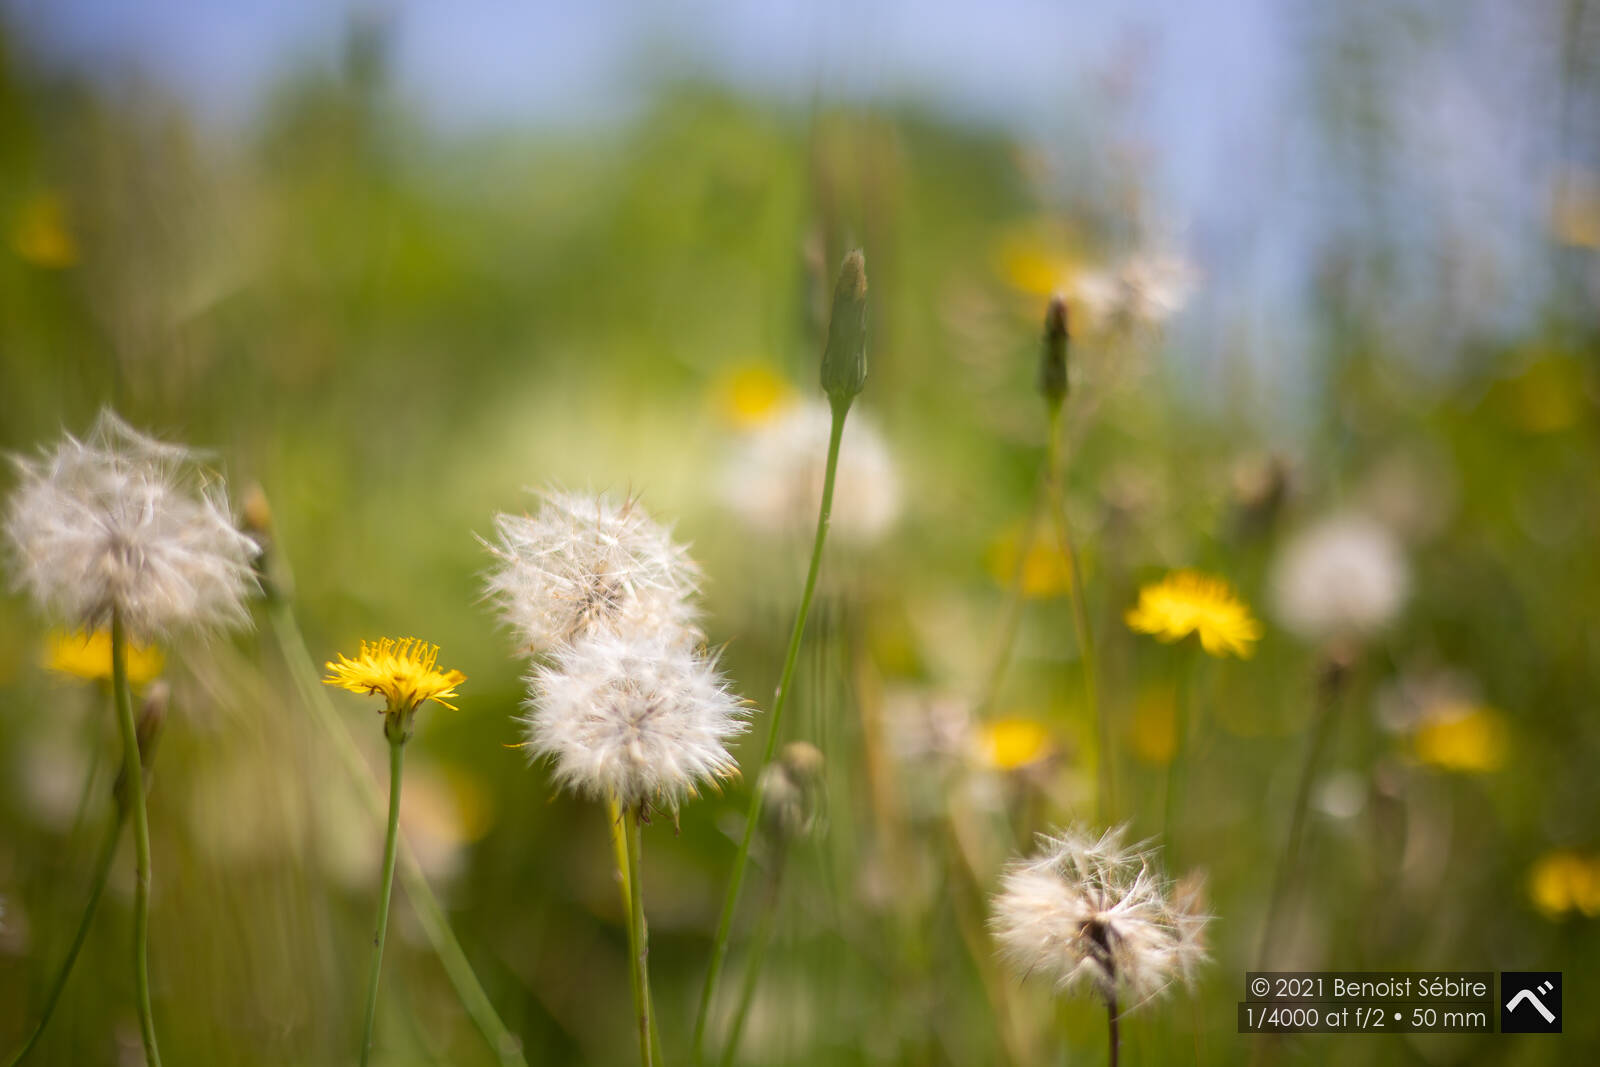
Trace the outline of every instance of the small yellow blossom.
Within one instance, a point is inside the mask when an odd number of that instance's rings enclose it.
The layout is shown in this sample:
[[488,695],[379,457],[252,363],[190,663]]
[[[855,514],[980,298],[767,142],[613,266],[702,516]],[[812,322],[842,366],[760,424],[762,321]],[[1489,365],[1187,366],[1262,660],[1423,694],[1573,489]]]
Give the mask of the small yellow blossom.
[[998,243],[995,256],[1000,273],[1013,288],[1029,296],[1042,297],[1069,290],[1081,268],[1078,261],[1062,249],[1066,243],[1048,232],[1049,226],[1039,225],[1019,229],[1006,234]]
[[[1026,554],[1021,560],[1019,591],[1028,599],[1047,599],[1062,596],[1071,590],[1072,568],[1069,559],[1051,539],[1035,535],[1031,539]],[[1024,537],[1024,527],[1018,526],[1000,537],[992,546],[988,554],[988,570],[996,582],[1007,588],[1018,578],[1019,546]]]
[[1600,916],[1600,857],[1587,857],[1572,851],[1549,851],[1536,862],[1530,873],[1529,892],[1536,907],[1550,920],[1560,919],[1569,912],[1578,911],[1591,918]]
[[1016,717],[998,719],[981,727],[978,741],[980,758],[985,765],[1000,771],[1014,771],[1037,764],[1052,754],[1055,748],[1052,736],[1044,726],[1034,720]]
[[1253,645],[1262,635],[1261,625],[1226,580],[1189,570],[1168,573],[1161,581],[1142,587],[1137,605],[1126,614],[1125,621],[1132,630],[1152,635],[1162,642],[1177,642],[1192,633],[1198,634],[1203,649],[1210,655],[1221,657],[1231,654],[1246,659],[1253,653]]
[[428,699],[455,710],[446,699],[456,697],[456,687],[467,679],[459,670],[441,671],[435,667],[440,647],[410,638],[400,639],[382,638],[374,644],[362,640],[358,656],[353,660],[341,654],[338,662],[324,664],[329,673],[323,680],[325,684],[354,692],[381,695],[387,700],[386,715],[407,717]]
[[[43,661],[46,668],[55,672],[91,681],[110,681],[113,671],[110,633],[106,630],[100,629],[90,632],[52,633]],[[142,685],[159,676],[164,666],[164,657],[159,648],[129,642],[126,649],[126,666],[129,683],[135,686]]]
[[32,265],[46,269],[62,269],[74,265],[78,260],[78,245],[67,224],[67,214],[64,201],[59,194],[48,191],[34,195],[22,205],[11,234],[12,247],[18,256]]
[[795,391],[788,380],[766,363],[750,363],[731,368],[720,375],[712,386],[716,407],[727,421],[738,428],[747,429],[763,424],[791,402]]
[[1434,712],[1417,730],[1412,741],[1415,756],[1421,762],[1444,770],[1463,773],[1480,773],[1494,771],[1504,763],[1506,731],[1499,715],[1490,709],[1449,706]]

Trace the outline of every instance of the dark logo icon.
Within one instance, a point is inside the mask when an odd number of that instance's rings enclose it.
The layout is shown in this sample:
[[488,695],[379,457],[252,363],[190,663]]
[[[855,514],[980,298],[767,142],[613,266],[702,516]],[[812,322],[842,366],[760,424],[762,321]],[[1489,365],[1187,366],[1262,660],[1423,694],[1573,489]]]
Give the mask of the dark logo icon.
[[1560,972],[1501,972],[1500,995],[1501,1002],[1500,1029],[1502,1033],[1561,1033],[1561,1023],[1562,977]]

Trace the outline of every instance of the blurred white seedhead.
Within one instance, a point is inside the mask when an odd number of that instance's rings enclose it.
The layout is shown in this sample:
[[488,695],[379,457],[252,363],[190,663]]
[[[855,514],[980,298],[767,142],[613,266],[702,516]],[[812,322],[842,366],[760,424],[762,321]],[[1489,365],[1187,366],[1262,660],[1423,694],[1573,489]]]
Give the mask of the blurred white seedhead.
[[1023,976],[1038,974],[1052,981],[1059,993],[1091,991],[1108,1000],[1125,993],[1127,1007],[1134,1007],[1163,993],[1174,984],[1187,984],[1206,956],[1201,934],[1209,918],[1198,910],[1198,893],[1177,893],[1153,865],[1150,851],[1123,845],[1121,828],[1097,835],[1076,827],[1056,836],[1041,836],[1038,855],[1009,865],[994,900],[991,928],[1007,961]]
[[[817,400],[792,405],[743,436],[724,467],[720,488],[725,504],[754,528],[776,534],[809,534],[815,525],[822,495],[832,418],[828,402]],[[868,544],[885,534],[899,515],[902,492],[894,462],[885,441],[870,418],[856,410],[845,423],[836,474],[831,531],[836,538]]]
[[1167,252],[1147,252],[1133,255],[1114,268],[1084,273],[1073,282],[1071,294],[1081,311],[1098,327],[1121,324],[1159,326],[1183,309],[1199,286],[1199,273],[1185,258]]
[[624,808],[676,810],[684,798],[737,773],[737,766],[725,745],[748,728],[743,702],[731,693],[712,662],[683,643],[658,634],[619,635],[601,632],[556,649],[548,664],[537,667],[529,678],[530,695],[523,718],[530,754],[551,759],[558,783],[581,794],[603,799],[614,797]]
[[482,542],[496,560],[486,576],[486,592],[521,643],[531,653],[545,653],[589,635],[624,632],[663,635],[690,645],[696,641],[694,597],[701,574],[683,546],[673,541],[670,530],[652,520],[634,498],[617,501],[606,495],[588,495],[550,490],[542,493],[537,515],[495,515],[496,540]]
[[1328,516],[1294,536],[1285,546],[1274,565],[1272,584],[1276,613],[1285,627],[1310,642],[1333,638],[1361,638],[1377,632],[1393,620],[1403,606],[1409,587],[1409,572],[1401,547],[1387,527],[1367,516],[1353,513]]
[[249,623],[246,598],[257,586],[253,565],[259,546],[234,526],[222,481],[201,469],[193,451],[139,434],[106,409],[82,441],[70,436],[36,459],[16,458],[20,481],[6,509],[5,530],[16,564],[17,580],[42,610],[89,631],[106,625],[116,610],[135,639],[147,641],[179,629],[235,626]]

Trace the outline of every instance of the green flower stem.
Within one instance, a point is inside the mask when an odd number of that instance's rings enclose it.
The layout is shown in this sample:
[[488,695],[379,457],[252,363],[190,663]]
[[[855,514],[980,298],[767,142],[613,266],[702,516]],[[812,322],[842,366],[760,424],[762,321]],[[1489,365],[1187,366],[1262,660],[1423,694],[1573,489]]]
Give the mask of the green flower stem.
[[126,805],[119,805],[115,818],[108,830],[97,859],[89,895],[74,937],[46,996],[40,1017],[25,1043],[9,1062],[9,1067],[16,1067],[25,1060],[41,1036],[51,1018],[72,971],[78,955],[86,939],[106,884],[117,849],[127,810]]
[[984,689],[974,705],[974,718],[981,722],[987,718],[996,701],[1009,668],[1012,652],[1020,625],[1025,598],[1024,579],[1028,558],[1032,550],[1040,517],[1047,494],[1047,473],[1042,471],[1033,495],[1027,519],[1018,541],[1016,558],[1008,586],[1008,596]]
[[1177,869],[1179,863],[1177,851],[1178,807],[1181,802],[1187,770],[1186,764],[1195,658],[1198,654],[1198,637],[1190,641],[1187,637],[1180,649],[1174,690],[1173,723],[1173,750],[1168,764],[1164,810],[1163,837],[1166,845],[1168,869]]
[[1080,653],[1086,711],[1096,720],[1098,756],[1098,784],[1099,822],[1109,825],[1114,819],[1116,807],[1115,758],[1107,712],[1098,699],[1097,661],[1081,568],[1065,507],[1065,463],[1062,446],[1062,407],[1058,404],[1051,407],[1046,472],[1061,550],[1067,559],[1070,571],[1069,586],[1075,631]]
[[641,830],[637,811],[630,809],[623,813],[623,830],[626,843],[627,875],[627,892],[629,911],[630,976],[637,1022],[642,1067],[652,1067],[654,1061],[652,1043],[652,1012],[648,974],[648,937],[643,908],[641,881]]
[[1275,873],[1263,930],[1258,969],[1264,969],[1269,962],[1280,922],[1298,864],[1311,791],[1317,769],[1332,736],[1338,702],[1338,683],[1326,682],[1319,687],[1311,730],[1301,768],[1284,849]]
[[775,693],[768,736],[760,764],[747,773],[754,783],[744,828],[712,948],[711,957],[703,987],[692,1040],[692,1063],[701,1063],[707,1020],[726,955],[733,919],[736,912],[755,828],[758,822],[763,798],[760,773],[772,760],[781,730],[783,712],[788,700],[809,609],[813,598],[830,521],[839,451],[850,400],[831,401],[832,420],[822,496],[808,573],[793,625],[779,682]]
[[1119,1060],[1119,1015],[1118,1002],[1115,991],[1107,996],[1108,1025],[1109,1037],[1109,1067],[1117,1067]]
[[778,911],[784,870],[784,856],[780,853],[770,874],[767,894],[757,926],[754,932],[737,1005],[731,1023],[721,1063],[723,1067],[731,1067],[736,1055],[745,1022],[752,1003]]
[[[624,915],[631,920],[631,899],[630,872],[631,868],[621,806],[613,795],[607,799],[608,823],[614,858],[618,874],[618,880]],[[651,1003],[649,1016],[651,1051],[656,1065],[665,1062],[661,1052],[658,1015]],[[632,932],[630,927],[630,952],[632,944]]]
[[[399,876],[414,913],[466,1011],[502,1064],[508,1067],[527,1067],[520,1041],[501,1021],[460,945],[404,834],[399,836]],[[269,599],[269,615],[282,653],[305,707],[309,709],[375,818],[381,810],[381,797],[365,758],[327,699],[326,690],[318,683],[315,668],[288,602],[278,595]]]
[[365,1067],[370,1060],[383,956],[397,855],[399,818],[405,736],[388,736],[390,751],[390,788],[387,826],[379,904],[371,960],[360,1063]]
[[160,1061],[150,997],[147,961],[151,851],[143,783],[144,779],[127,673],[126,651],[127,635],[120,610],[113,610],[111,639],[113,668],[113,688],[118,720],[124,748],[124,779],[129,785],[127,791],[132,818],[136,855],[134,965],[141,1036],[147,1067],[159,1067]]

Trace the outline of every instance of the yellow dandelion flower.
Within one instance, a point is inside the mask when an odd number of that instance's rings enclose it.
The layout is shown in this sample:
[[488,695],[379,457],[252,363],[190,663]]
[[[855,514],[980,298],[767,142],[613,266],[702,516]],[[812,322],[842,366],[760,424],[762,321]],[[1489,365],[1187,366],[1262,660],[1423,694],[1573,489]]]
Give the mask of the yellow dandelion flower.
[[747,429],[764,424],[793,400],[794,390],[788,380],[767,364],[753,363],[733,367],[719,375],[712,387],[715,406],[724,418],[735,427]]
[[1460,706],[1447,706],[1437,710],[1419,727],[1412,740],[1413,753],[1420,762],[1448,771],[1464,773],[1480,773],[1494,771],[1504,763],[1506,730],[1500,716],[1490,709]]
[[[1031,539],[1027,552],[1020,560],[1020,592],[1028,599],[1047,599],[1061,596],[1070,591],[1072,582],[1072,564],[1053,539],[1037,536]],[[989,573],[998,584],[1007,589],[1018,575],[1019,551],[1025,528],[1019,525],[1003,535],[991,546],[987,560]]]
[[43,269],[64,269],[78,262],[78,245],[68,225],[65,202],[59,194],[47,191],[34,196],[24,203],[16,219],[11,236],[12,249],[26,262]]
[[994,257],[1000,273],[1013,288],[1029,296],[1044,297],[1068,289],[1081,269],[1080,261],[1065,250],[1069,242],[1047,225],[1041,224],[1019,228],[1005,234],[997,244]]
[[[113,670],[110,632],[102,628],[91,632],[56,632],[52,634],[43,659],[44,666],[54,672],[91,681],[110,681]],[[164,666],[164,656],[159,648],[129,642],[126,649],[126,666],[129,683],[139,687],[159,676]]]
[[1575,852],[1562,850],[1547,853],[1536,862],[1530,873],[1529,891],[1536,908],[1549,919],[1556,920],[1573,911],[1579,911],[1590,918],[1600,916],[1600,859],[1583,856]]
[[447,698],[456,698],[456,687],[467,679],[460,670],[440,671],[435,667],[440,647],[411,638],[399,639],[383,638],[374,643],[362,641],[358,655],[353,660],[340,654],[339,661],[324,664],[329,673],[323,680],[325,684],[350,691],[384,696],[387,702],[385,713],[393,717],[407,717],[426,701],[431,700],[454,710]]
[[1052,754],[1055,749],[1053,738],[1044,726],[1031,719],[1012,717],[997,720],[986,724],[981,728],[978,740],[979,755],[985,765],[1000,771],[1014,771],[1037,764]]
[[1226,580],[1190,570],[1169,573],[1161,581],[1142,587],[1137,605],[1126,614],[1125,621],[1130,628],[1169,643],[1181,640],[1192,633],[1198,634],[1203,649],[1210,655],[1221,657],[1231,654],[1246,659],[1253,653],[1253,645],[1262,635],[1262,626]]

